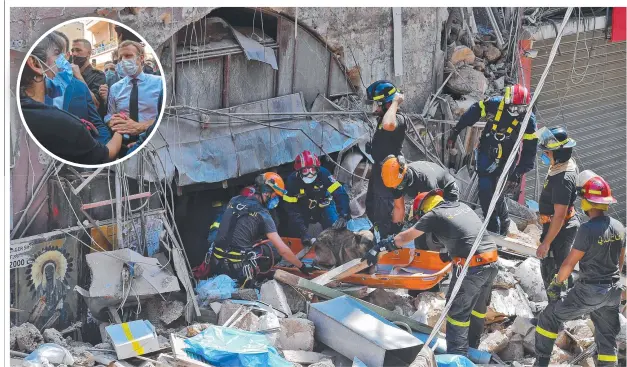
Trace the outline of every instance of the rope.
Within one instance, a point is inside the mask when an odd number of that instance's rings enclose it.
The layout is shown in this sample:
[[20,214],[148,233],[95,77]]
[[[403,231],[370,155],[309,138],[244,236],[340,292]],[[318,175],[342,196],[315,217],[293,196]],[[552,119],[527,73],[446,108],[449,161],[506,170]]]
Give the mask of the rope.
[[[566,12],[553,46],[547,63],[532,99],[528,107],[524,118],[520,125],[520,129],[512,151],[517,151],[522,143],[522,137],[526,129],[530,117],[532,113],[532,108],[538,97],[542,88],[554,58],[566,24],[572,12],[573,8],[569,7]],[[511,154],[508,158],[503,171],[500,176],[494,193],[484,220],[478,234],[468,255],[468,258],[472,257],[475,253],[481,242],[489,220],[494,210],[496,203],[502,192],[504,184],[510,168],[516,158],[516,154]],[[468,261],[463,266],[447,303],[428,338],[424,344],[431,350],[430,343],[438,333],[443,322],[462,284],[463,280],[467,273],[470,262]]]

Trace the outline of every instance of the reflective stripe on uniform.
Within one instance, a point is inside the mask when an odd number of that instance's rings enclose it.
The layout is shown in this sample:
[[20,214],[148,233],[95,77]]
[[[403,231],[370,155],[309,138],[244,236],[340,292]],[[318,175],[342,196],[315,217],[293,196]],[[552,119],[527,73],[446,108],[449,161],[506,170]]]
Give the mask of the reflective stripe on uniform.
[[296,197],[289,196],[287,195],[283,195],[283,200],[289,203],[294,203],[298,202],[298,198]]
[[333,183],[327,190],[329,193],[333,193],[335,191],[342,186],[341,185],[341,184],[337,181]]
[[305,190],[304,189],[300,189],[299,193],[304,195],[305,194]]
[[558,335],[559,334],[548,331],[544,329],[539,326],[536,326],[536,332],[541,335],[551,339],[556,339]]
[[499,160],[502,156],[503,151],[502,149],[502,145],[500,144],[498,144],[498,150],[497,157]]
[[472,310],[471,314],[476,317],[482,319],[486,317],[486,313],[481,313],[475,310]]
[[599,361],[608,362],[617,362],[617,356],[615,355],[605,355],[600,354],[598,355],[598,359]]
[[507,133],[510,134],[513,132],[513,128],[517,126],[519,122],[517,121],[519,120],[514,119],[511,123],[512,126],[508,128],[507,129]]
[[215,229],[220,227],[220,223],[219,222],[215,222],[210,226],[210,230]]
[[494,119],[496,122],[500,121],[504,106],[504,103],[505,99],[502,99],[500,103]]
[[453,319],[449,316],[447,315],[446,319],[450,324],[461,327],[469,327],[470,323],[470,320],[469,320],[465,322],[461,322]]
[[532,140],[537,139],[536,135],[532,133],[533,134],[524,134],[523,136],[523,140]]
[[481,117],[485,117],[486,115],[485,105],[483,101],[479,101],[479,105],[481,109]]

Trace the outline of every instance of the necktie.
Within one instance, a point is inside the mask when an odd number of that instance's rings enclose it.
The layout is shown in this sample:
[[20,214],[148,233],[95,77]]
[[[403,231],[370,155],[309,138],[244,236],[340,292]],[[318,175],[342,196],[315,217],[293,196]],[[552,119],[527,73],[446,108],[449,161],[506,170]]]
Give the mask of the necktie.
[[138,90],[137,79],[131,79],[132,87],[132,89],[130,97],[129,114],[131,119],[137,122],[139,121],[138,116]]

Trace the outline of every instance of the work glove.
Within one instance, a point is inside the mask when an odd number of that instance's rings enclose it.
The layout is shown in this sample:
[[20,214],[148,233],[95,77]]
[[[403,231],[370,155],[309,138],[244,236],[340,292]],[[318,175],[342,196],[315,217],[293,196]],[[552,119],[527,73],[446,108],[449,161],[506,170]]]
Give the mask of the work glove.
[[306,234],[301,238],[301,242],[303,246],[311,246],[315,243],[316,239]]
[[441,248],[443,249],[440,249],[439,256],[440,260],[445,263],[448,262],[452,261],[452,259],[449,254],[448,251],[447,252],[445,248]]
[[451,134],[450,134],[448,139],[447,140],[447,148],[450,150],[454,148],[455,147],[455,143],[459,134],[459,130],[458,132],[454,127],[452,130],[451,128]]
[[522,177],[522,173],[520,173],[515,172],[510,175],[509,175],[503,191],[504,195],[506,195],[515,191],[518,186],[520,185]]
[[392,235],[395,235],[401,232],[402,232],[404,223],[403,222],[399,222],[397,223],[392,223],[391,227]]
[[394,243],[394,236],[389,236],[373,246],[364,256],[361,261],[366,261],[370,267],[378,262],[378,255],[383,251],[393,251],[398,249]]
[[97,129],[94,124],[89,121],[84,119],[80,119],[80,120],[87,129],[93,138],[97,138],[99,135],[99,133]]
[[566,281],[562,282],[561,283],[557,281],[557,274],[549,285],[547,289],[547,293],[548,299],[550,304],[556,302],[561,299],[562,293],[562,292],[566,291],[567,287]]
[[307,275],[311,275],[315,270],[319,270],[320,269],[308,263],[303,262],[301,267],[299,269],[303,274]]
[[332,226],[333,229],[345,229],[347,226],[347,221],[345,217],[339,217]]

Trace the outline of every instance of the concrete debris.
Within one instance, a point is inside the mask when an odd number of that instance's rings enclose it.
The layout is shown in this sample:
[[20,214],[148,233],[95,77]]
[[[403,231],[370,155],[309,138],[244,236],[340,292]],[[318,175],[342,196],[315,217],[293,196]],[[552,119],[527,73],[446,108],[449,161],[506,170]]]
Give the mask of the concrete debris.
[[261,301],[268,304],[291,317],[292,312],[283,289],[282,285],[275,280],[271,280],[262,284],[260,291],[261,295]]
[[548,301],[543,301],[539,302],[529,301],[531,308],[535,315],[536,314],[537,314],[544,310],[547,306],[548,305]]
[[[411,317],[412,319],[430,326],[434,326],[439,318],[445,306],[445,298],[443,294],[430,292],[422,292],[414,299],[414,304],[417,310]],[[446,332],[446,323],[443,323],[439,331]]]
[[241,305],[233,303],[229,301],[225,301],[224,303],[223,301],[218,316],[218,325],[222,326],[240,307],[243,307]]
[[480,59],[476,58],[478,59],[475,59],[474,66],[475,70],[482,72],[484,72],[486,67],[486,65],[484,61]]
[[195,324],[188,326],[184,329],[183,335],[187,337],[191,337],[195,336],[199,334],[204,330],[211,326],[211,324],[202,323],[200,324]]
[[540,302],[548,300],[541,275],[540,268],[540,262],[538,259],[529,257],[523,263],[516,268],[514,274],[519,281],[521,286],[531,301]]
[[517,334],[522,336],[526,336],[528,333],[534,329],[534,326],[531,321],[531,318],[519,316],[515,319],[513,324],[510,327],[510,329],[513,334]]
[[497,90],[503,90],[503,89],[505,85],[505,76],[498,78],[493,81],[494,87]]
[[618,344],[623,348],[624,350],[627,342],[627,318],[621,313],[619,314],[620,326],[620,331],[617,337]]
[[9,349],[12,350],[17,350],[17,333],[16,335],[17,328],[18,327],[14,326],[10,328],[10,340]]
[[514,273],[516,269],[522,262],[523,261],[504,259],[506,258],[500,257],[499,257],[497,261],[497,266],[498,264],[499,269]]
[[488,87],[488,83],[486,78],[483,73],[472,68],[472,66],[464,65],[456,70],[447,85],[448,87],[453,93],[461,95],[469,94],[483,98],[484,95]]
[[594,341],[594,332],[593,325],[589,319],[585,320],[574,320],[566,322],[564,325],[565,330],[570,333],[576,344],[584,349],[591,345]]
[[307,295],[296,289],[292,287],[287,285],[283,285],[283,290],[285,294],[289,307],[293,315],[294,315],[300,312],[307,312],[307,302],[310,300],[307,298]]
[[479,44],[476,44],[476,45],[472,47],[473,52],[477,58],[483,58],[484,56],[484,54],[487,49],[487,47]]
[[504,331],[496,331],[487,335],[481,342],[478,349],[481,350],[486,351],[490,353],[499,353],[507,347],[510,339],[506,336]]
[[462,115],[468,110],[468,108],[479,101],[479,98],[476,98],[472,96],[466,95],[459,100],[454,101],[456,106],[453,108],[452,106],[453,113],[458,117]]
[[279,320],[280,324],[280,330],[277,342],[277,347],[281,349],[313,351],[314,343],[314,329],[315,331],[314,323],[310,320],[294,318],[285,318]]
[[453,65],[457,65],[461,63],[464,63],[469,65],[474,63],[476,57],[472,50],[468,47],[464,46],[457,46],[453,51],[451,56],[449,60]]
[[282,352],[285,359],[290,362],[294,363],[298,363],[309,364],[320,362],[323,360],[328,359],[330,360],[332,358],[330,356],[320,353],[302,351],[290,350],[283,350]]
[[573,357],[571,354],[565,351],[558,347],[554,346],[551,356],[550,360],[550,364],[559,364],[566,363],[572,359]]
[[526,352],[530,353],[535,354],[535,337],[536,333],[534,327],[525,337],[524,335],[523,343],[523,347]]
[[555,345],[560,348],[566,351],[572,351],[574,347],[576,344],[572,338],[563,330],[558,333],[558,337],[556,339]]
[[95,361],[95,355],[90,352],[86,350],[83,350],[78,353],[72,353],[73,356],[75,360],[75,362],[73,366],[90,367],[94,366],[96,362]]
[[368,295],[368,302],[387,309],[389,310],[398,312],[405,316],[410,316],[414,314],[415,310],[411,297],[407,294],[407,290],[401,289],[387,289],[379,288]]
[[245,288],[243,289],[239,289],[234,293],[232,293],[231,298],[237,300],[241,300],[258,301],[259,297],[256,289],[249,288]]
[[322,361],[309,365],[309,367],[335,367],[335,365],[332,360],[328,359],[323,359]]
[[509,340],[508,346],[497,355],[504,361],[518,361],[522,359],[525,355],[523,345],[523,337],[515,333]]
[[258,329],[255,331],[261,332],[265,332],[267,337],[270,341],[272,345],[276,345],[278,337],[278,333],[281,326],[278,317],[273,313],[267,313],[259,318]]
[[535,242],[532,242],[535,247],[539,247],[540,243],[540,239],[542,231],[542,229],[539,225],[535,224],[529,224],[523,231],[524,234],[526,234],[531,237],[534,241]]
[[11,329],[15,334],[17,350],[21,352],[31,353],[36,349],[38,345],[44,342],[43,336],[37,328],[32,324],[27,322]]
[[68,345],[63,336],[58,330],[54,329],[45,329],[42,334],[43,338],[46,343],[54,343],[64,347],[67,347]]
[[510,317],[513,316],[534,317],[526,297],[526,296],[519,286],[509,289],[495,289],[492,291],[491,300],[489,307],[492,311],[500,313]]
[[501,51],[496,47],[492,45],[488,45],[485,50],[483,56],[489,63],[493,63],[498,60],[501,56]]
[[170,302],[163,302],[161,306],[161,314],[160,319],[165,325],[169,325],[184,315],[183,314],[186,305],[179,301],[172,301]]
[[514,276],[513,274],[505,271],[499,271],[493,283],[493,288],[502,289],[507,289],[514,288],[518,284],[518,280]]

